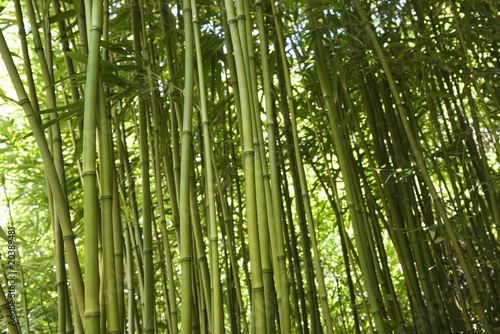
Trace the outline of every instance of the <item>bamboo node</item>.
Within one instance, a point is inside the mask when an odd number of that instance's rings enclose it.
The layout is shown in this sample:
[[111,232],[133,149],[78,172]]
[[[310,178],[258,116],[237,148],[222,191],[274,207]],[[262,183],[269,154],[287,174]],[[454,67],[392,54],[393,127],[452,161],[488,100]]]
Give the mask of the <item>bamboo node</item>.
[[28,99],[30,98],[23,98],[25,99],[21,99],[18,103],[19,106],[21,106],[26,103],[31,101]]
[[96,317],[100,317],[101,313],[100,315],[100,312],[95,313],[85,314],[85,318]]
[[244,157],[246,155],[255,156],[255,151],[244,151],[243,153]]
[[237,20],[242,19],[242,20],[246,20],[246,19],[245,15],[239,15],[237,18]]
[[104,199],[108,200],[112,200],[113,198],[113,196],[109,195],[103,195],[102,197],[101,195],[101,200],[106,200]]
[[73,240],[77,237],[76,236],[75,234],[70,234],[72,235],[63,236],[63,240]]
[[97,30],[102,34],[103,32],[102,28],[98,26],[92,26],[90,29],[90,31]]
[[255,292],[264,291],[264,287],[256,287],[258,288],[253,288],[252,291]]
[[87,172],[83,172],[82,174],[82,178],[86,177],[87,176],[95,176],[97,175],[95,171],[89,171]]

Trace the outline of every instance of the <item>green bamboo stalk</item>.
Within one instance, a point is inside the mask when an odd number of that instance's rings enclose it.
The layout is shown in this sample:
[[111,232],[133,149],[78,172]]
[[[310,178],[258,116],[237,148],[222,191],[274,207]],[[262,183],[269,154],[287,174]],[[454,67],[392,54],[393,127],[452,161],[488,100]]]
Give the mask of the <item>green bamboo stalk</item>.
[[[57,296],[58,300],[58,316],[58,333],[65,333],[66,329],[66,324],[71,321],[66,321],[66,299],[68,291],[66,285],[66,276],[64,260],[64,255],[63,240],[58,219],[56,214],[57,210],[57,206],[54,202],[50,185],[47,185],[47,190],[49,206],[49,210],[51,219],[53,236],[54,250],[54,257],[56,269]],[[49,130],[49,146],[53,146],[52,131]],[[9,204],[8,197],[6,202]],[[66,193],[64,193],[65,197]]]
[[[17,257],[20,268],[21,268],[20,273],[20,285],[22,289],[22,305],[25,324],[26,332],[26,334],[30,334],[31,333],[30,328],[30,323],[28,313],[28,309],[27,294],[26,290],[27,286],[25,279],[25,272],[22,267],[21,260],[19,256],[19,252],[17,250]],[[67,310],[69,310],[69,305],[67,305]]]
[[[30,99],[32,101],[32,105],[35,112],[39,112],[39,108],[37,95],[37,91],[33,77],[33,72],[31,64],[30,57],[28,50],[28,45],[26,37],[26,33],[24,25],[23,16],[20,0],[16,0],[14,3],[16,15],[16,20],[19,31],[19,36],[21,41],[22,55],[24,65],[24,69],[28,86],[28,90]],[[39,122],[41,122],[40,116],[37,116]]]
[[283,220],[281,216],[281,210],[282,204],[279,183],[279,173],[277,165],[276,140],[275,134],[276,128],[273,115],[273,104],[271,92],[271,79],[269,71],[267,38],[263,21],[262,4],[260,1],[256,1],[256,10],[260,41],[260,50],[262,66],[263,85],[265,100],[265,107],[267,119],[267,133],[268,137],[270,173],[272,189],[272,197],[272,213],[273,223],[269,228],[274,229],[274,233],[270,233],[275,237],[271,242],[276,245],[275,257],[278,263],[276,270],[277,274],[277,284],[281,297],[278,302],[281,306],[280,316],[281,328],[284,333],[288,333],[291,329],[290,318],[290,309],[285,249],[283,235]]
[[[178,319],[177,306],[175,292],[174,276],[173,274],[174,266],[170,249],[171,249],[170,242],[168,237],[168,233],[165,220],[163,221],[161,227],[163,238],[164,248],[167,270],[169,300],[170,306],[170,321],[172,325],[171,328],[172,333],[175,334],[178,332],[177,317]],[[175,191],[170,191],[170,193],[175,195]],[[173,173],[169,176],[172,177]]]
[[261,121],[260,103],[258,98],[257,73],[252,35],[252,28],[249,4],[247,1],[237,1],[238,17],[238,24],[245,23],[241,30],[244,31],[243,39],[246,44],[246,51],[245,55],[246,63],[249,93],[251,101],[253,142],[254,140],[255,161],[256,167],[255,172],[259,228],[259,234],[261,245],[261,253],[265,294],[266,294],[267,324],[267,332],[272,333],[274,324],[275,306],[277,304],[282,321],[282,332],[286,333],[290,333],[289,322],[290,317],[289,310],[289,301],[283,312],[282,307],[282,299],[281,276],[277,276],[276,283],[277,301],[274,300],[273,271],[276,271],[278,266],[276,252],[276,239],[274,226],[273,205],[269,177],[268,168],[265,156],[263,133]]
[[[227,293],[225,294],[226,304],[227,305],[225,314],[229,318],[228,321],[229,322],[228,327],[231,332],[241,332],[240,327],[238,321],[240,318],[238,314],[236,294],[235,287],[232,283],[232,276],[228,275],[225,281],[226,285]],[[228,247],[223,247],[223,253],[224,269],[226,273],[231,273],[232,269],[230,264],[230,260],[228,252]],[[222,240],[226,240],[227,233],[223,224],[221,227],[221,232]],[[223,219],[220,216],[219,219]]]
[[[42,12],[43,16],[39,15],[42,22],[42,29],[44,36],[44,48],[39,50],[45,53],[46,64],[48,69],[51,83],[53,80],[53,60],[52,39],[50,25],[50,10],[47,6],[46,4],[50,4],[50,0],[40,0],[40,4],[43,9],[48,8],[48,10]],[[40,14],[40,10],[38,13]],[[42,67],[43,69],[43,64]]]
[[[148,79],[152,93],[153,107],[153,122],[156,128],[154,132],[154,140],[153,144],[154,148],[153,170],[154,176],[158,210],[159,210],[160,227],[162,232],[163,250],[165,258],[166,270],[168,285],[168,296],[166,306],[168,313],[169,331],[176,334],[178,330],[177,323],[177,310],[175,294],[175,288],[173,274],[173,266],[168,233],[166,225],[165,210],[163,200],[161,176],[161,164],[160,131],[157,127],[160,127],[160,121],[162,112],[156,91],[156,84],[153,80],[151,67],[148,67]],[[173,173],[171,163],[167,157],[168,153],[164,153],[164,163],[170,196],[172,201],[171,206],[174,213],[174,220],[178,220],[178,211],[176,199],[175,186],[173,180]]]
[[[239,87],[235,61],[233,44],[231,40],[231,34],[227,18],[227,13],[224,2],[222,0],[218,0],[218,3],[222,10],[221,9],[222,24],[224,32],[224,39],[227,50],[226,58],[228,71],[226,71],[228,86],[232,87],[232,92],[234,96],[234,105],[236,109],[237,119],[241,120],[241,103]],[[241,189],[239,179],[239,174],[237,172],[235,179],[239,181],[235,182],[236,187],[238,208],[238,227],[243,259],[243,265],[244,279],[249,290],[251,286],[250,274],[248,270],[248,265],[249,257],[243,231],[242,223],[243,219],[241,197]],[[232,141],[231,146],[230,154],[234,169],[238,169],[235,147],[235,143]],[[238,133],[243,133],[241,121],[236,122]],[[231,132],[232,132],[232,119],[230,115],[227,122]],[[243,147],[243,136],[239,136],[241,146]],[[249,295],[250,305],[252,302],[252,294]],[[229,95],[229,87],[226,88]],[[242,314],[246,316],[246,312]],[[227,141],[229,138],[225,137]]]
[[205,182],[207,189],[207,200],[209,208],[209,213],[206,219],[209,232],[211,281],[212,297],[207,302],[210,306],[211,311],[209,315],[210,319],[209,323],[212,324],[210,331],[213,333],[223,333],[223,307],[219,265],[218,236],[218,232],[215,207],[214,180],[212,153],[212,145],[209,126],[208,111],[203,64],[200,33],[200,27],[198,21],[198,13],[196,9],[196,1],[192,0],[194,37],[196,50],[198,69],[198,90],[200,94],[201,117],[203,136]]
[[96,0],[92,2],[91,14],[89,53],[86,80],[86,84],[83,144],[83,173],[82,177],[84,184],[84,232],[85,266],[86,270],[85,281],[85,331],[91,333],[100,333],[100,288],[98,246],[98,234],[100,218],[97,189],[96,160],[96,131],[99,102],[99,77],[100,43],[102,31],[102,23],[103,5],[102,1]]
[[[125,289],[124,275],[125,271],[124,266],[124,251],[125,247],[124,242],[122,222],[120,206],[120,200],[118,191],[117,176],[114,172],[113,183],[113,192],[112,215],[113,227],[115,267],[116,279],[116,287],[118,303],[118,314],[120,321],[120,332],[124,334],[126,321],[124,289]],[[113,159],[112,164],[112,169],[116,172],[116,167]]]
[[113,179],[115,178],[113,165],[111,132],[110,125],[110,109],[104,105],[104,92],[100,83],[99,105],[100,103],[97,119],[99,126],[98,136],[99,140],[99,146],[100,188],[102,212],[101,211],[103,260],[103,271],[102,275],[106,309],[107,333],[120,333],[120,321],[118,307],[118,300],[117,283],[115,267],[115,251],[113,229]]
[[[142,215],[143,231],[142,235],[143,239],[144,282],[143,299],[144,306],[143,315],[143,325],[146,334],[154,331],[155,315],[154,284],[153,253],[152,228],[151,221],[151,208],[150,177],[149,173],[150,167],[149,162],[148,139],[148,133],[147,124],[149,117],[146,105],[146,95],[142,93],[139,97],[138,111],[139,115],[139,141],[141,170],[142,190]],[[142,27],[142,12],[139,8],[143,8],[142,2],[135,0],[131,2],[132,20],[132,28],[134,39],[134,49],[137,57],[142,59],[143,53],[148,51],[142,47],[146,42]],[[140,70],[141,74],[144,71]]]
[[10,334],[19,334],[17,323],[17,317],[12,318],[12,315],[10,306],[11,304],[7,298],[4,292],[2,284],[0,284],[0,309],[3,315],[6,326]]
[[174,216],[174,226],[176,227],[177,239],[180,243],[180,186],[180,173],[181,169],[180,164],[180,144],[179,132],[183,123],[178,123],[177,118],[175,113],[171,112],[170,115],[171,139],[172,155],[172,166],[174,173],[175,196],[172,196],[173,199],[175,197],[178,204],[178,220],[176,221]]
[[[176,232],[177,240],[179,240],[179,212],[178,195],[176,183],[174,173],[173,161],[172,157],[173,153],[170,152],[170,146],[166,142],[161,149],[161,156],[163,156],[163,163],[165,175],[166,175],[168,192],[170,197],[172,214],[173,218],[173,224]],[[178,145],[173,141],[172,147]],[[171,111],[171,116],[173,116],[175,112]],[[166,122],[166,119],[163,121]]]
[[[165,255],[165,249],[164,248],[165,242],[158,244],[159,263],[160,267],[160,273],[162,288],[163,296],[161,297],[164,301],[163,306],[163,313],[164,317],[159,318],[160,321],[165,320],[167,329],[166,332],[170,333],[173,331],[172,326],[170,314],[171,314],[170,310],[169,293],[167,273]],[[157,224],[155,220],[153,220],[153,230],[155,234],[156,239],[160,241],[162,237],[158,228]],[[154,167],[153,172],[153,177],[156,177],[156,172]]]
[[[77,12],[77,17],[78,33],[80,37],[79,41],[80,43],[80,50],[82,54],[88,54],[88,47],[89,43],[88,39],[86,18],[85,11],[86,7],[85,4],[85,0],[78,0],[74,1]],[[86,64],[82,64],[83,69],[86,69]]]
[[[164,52],[167,68],[167,74],[169,81],[171,91],[172,89],[171,100],[173,117],[175,117],[177,124],[182,125],[182,103],[178,101],[175,97],[179,97],[179,90],[176,86],[176,81],[175,77],[178,72],[178,68],[174,62],[176,52],[176,34],[173,28],[175,28],[175,23],[173,23],[171,18],[172,14],[169,10],[166,0],[159,0],[160,14],[162,22],[161,28],[164,36],[168,36],[164,47],[165,53]],[[179,189],[179,183],[180,171],[178,169],[175,177],[176,181],[177,189]],[[179,155],[178,155],[173,159],[178,159]]]
[[[54,245],[54,256],[56,264],[56,278],[57,282],[58,304],[58,333],[62,334],[66,333],[66,322],[71,323],[71,318],[66,319],[66,307],[70,305],[66,305],[66,300],[68,291],[67,288],[66,276],[64,258],[64,254],[63,239],[61,229],[57,219],[56,218],[53,225]],[[54,206],[54,213],[57,209],[57,206]]]
[[[65,67],[68,77],[69,84],[71,88],[71,94],[73,102],[75,102],[80,99],[80,94],[74,78],[75,72],[73,62],[69,56],[68,57],[68,52],[71,50],[69,44],[67,33],[67,27],[63,19],[57,22],[61,42],[62,50],[64,54]],[[54,0],[52,1],[55,15],[61,15],[61,13],[59,1]],[[62,94],[65,94],[64,90]]]
[[[301,285],[302,281],[301,276],[297,275],[298,278],[296,279],[295,271],[291,269],[290,274],[290,290],[289,295],[291,295],[292,300],[291,305],[293,305],[294,317],[294,324],[297,329],[297,333],[302,334],[304,333],[303,321],[301,316],[301,312],[299,303],[300,299],[298,290],[302,287],[296,285]],[[293,257],[291,248],[291,243],[287,227],[286,220],[284,220],[284,227],[287,232],[285,235],[285,240],[286,254],[290,267],[294,266],[293,265]]]
[[[104,282],[104,275],[101,275],[102,279],[100,279],[100,333],[106,333],[107,330],[106,327],[107,320],[106,307],[105,289]],[[103,241],[102,232],[102,227],[101,227],[98,234],[99,240],[98,246],[99,252],[99,268],[100,274],[104,272],[103,250],[102,239]]]
[[[190,200],[191,224],[193,229],[194,247],[193,255],[196,255],[196,261],[193,267],[197,268],[196,277],[197,286],[201,290],[198,294],[200,299],[195,298],[195,302],[198,305],[200,317],[198,320],[201,326],[200,330],[203,332],[207,332],[211,333],[212,321],[211,317],[212,311],[211,298],[211,284],[210,275],[208,267],[207,259],[201,224],[200,214],[197,201],[196,180],[194,162],[192,161],[190,180],[190,185],[191,189],[190,196]],[[202,127],[198,127],[199,131]],[[200,136],[198,132],[197,136]]]
[[127,324],[127,333],[131,334],[135,333],[134,318],[134,283],[133,279],[134,275],[133,264],[133,259],[130,232],[126,224],[124,230],[125,251],[126,271],[127,280],[128,296],[128,300],[127,307],[128,305]]
[[134,238],[131,241],[133,247],[132,251],[137,262],[138,278],[139,276],[140,294],[142,295],[144,284],[143,252],[142,247],[141,229],[139,223],[139,215],[136,197],[135,184],[132,173],[132,170],[126,145],[126,138],[124,121],[121,125],[117,127],[118,150],[121,163],[124,167],[124,169],[128,183],[129,189],[129,194],[128,199],[129,199],[133,216],[133,228],[131,220],[126,222],[130,225],[130,233],[133,233]]
[[[345,237],[349,251],[349,255],[350,259],[353,264],[353,272],[359,291],[361,292],[360,295],[364,309],[366,310],[370,310],[367,299],[362,292],[364,291],[361,285],[361,280],[358,273],[356,269],[356,265],[360,268],[360,260],[355,251],[351,241],[346,234]],[[374,327],[373,320],[371,314],[367,311],[367,318],[366,322],[368,323],[368,328],[370,333],[377,333]],[[346,232],[344,228],[342,232]]]
[[[228,212],[227,199],[223,192],[222,187],[218,186],[218,193],[222,214],[223,224],[225,229],[229,246],[229,254],[234,282],[237,302],[238,306],[238,310],[241,316],[243,323],[243,334],[249,334],[248,325],[245,317],[246,313],[241,291],[235,246],[234,235],[230,231],[233,225],[230,216]],[[222,185],[216,163],[215,154],[213,150],[211,150],[212,160],[216,184]]]
[[[245,185],[246,213],[247,217],[249,245],[260,245],[259,241],[255,185],[255,168],[252,132],[252,127],[249,92],[246,87],[247,83],[247,79],[244,62],[244,55],[241,40],[236,21],[233,2],[229,0],[225,0],[229,28],[231,31],[231,37],[234,50],[241,103],[241,121],[243,129],[243,150]],[[252,271],[252,284],[253,306],[252,315],[255,315],[255,323],[252,329],[253,333],[265,334],[267,330],[266,327],[266,313],[264,297],[264,289],[262,275],[261,255],[259,247],[250,247],[250,260]]]
[[[218,3],[221,8],[221,19],[224,32],[224,39],[227,50],[227,66],[229,70],[229,78],[227,79],[228,85],[232,86],[232,91],[234,95],[234,103],[237,113],[238,120],[241,116],[241,103],[238,80],[236,73],[236,67],[234,55],[233,45],[231,39],[231,34],[229,26],[227,20],[227,13],[224,1],[218,0]],[[241,122],[237,122],[238,133],[243,133]],[[243,139],[240,135],[240,141],[242,147],[243,145]]]
[[192,274],[192,258],[191,254],[192,250],[191,233],[190,204],[190,181],[192,154],[192,125],[193,91],[193,67],[194,63],[193,58],[193,35],[192,12],[190,0],[183,0],[183,14],[185,30],[185,73],[183,125],[182,132],[180,190],[179,202],[180,222],[180,242],[181,282],[181,334],[187,334],[191,333],[193,317],[193,303],[192,286],[194,282]]
[[[298,253],[297,237],[295,231],[292,214],[292,205],[289,192],[289,186],[287,178],[283,177],[283,187],[284,205],[282,205],[282,214],[285,230],[286,249],[288,250],[292,278],[296,277],[292,282],[296,281],[296,289],[294,298],[300,301],[300,310],[298,304],[297,307],[295,317],[303,333],[309,333],[308,316],[308,308],[306,304],[306,298],[304,290],[304,286],[301,269],[300,259]],[[285,176],[285,166],[283,166],[283,175]],[[311,316],[314,317],[314,313],[313,311]],[[311,327],[315,326],[314,322]],[[306,280],[309,278],[306,275]],[[293,282],[292,284],[291,283],[293,289]]]

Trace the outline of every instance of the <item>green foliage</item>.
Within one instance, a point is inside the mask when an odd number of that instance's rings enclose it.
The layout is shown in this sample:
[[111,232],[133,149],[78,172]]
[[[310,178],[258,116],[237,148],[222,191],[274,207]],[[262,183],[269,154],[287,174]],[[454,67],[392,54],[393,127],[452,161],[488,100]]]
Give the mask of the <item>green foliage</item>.
[[[273,331],[284,314],[281,293],[288,291],[291,332],[319,331],[366,332],[490,332],[500,325],[500,288],[498,284],[500,213],[498,202],[500,173],[498,122],[500,65],[498,5],[493,1],[363,1],[326,1],[238,2],[236,17],[228,22],[222,2],[206,0],[195,2],[200,38],[200,63],[194,61],[197,51],[186,48],[192,22],[184,22],[184,7],[175,1],[137,2],[139,6],[118,0],[111,0],[103,13],[104,27],[89,27],[89,1],[33,1],[34,26],[29,25],[27,2],[0,1],[0,24],[25,89],[52,156],[40,156],[30,124],[21,111],[22,105],[4,69],[0,67],[0,178],[0,259],[8,245],[7,226],[15,225],[24,285],[18,284],[16,299],[21,331],[27,331],[22,295],[25,291],[31,333],[62,330],[57,274],[66,273],[68,282],[59,282],[73,297],[74,278],[54,260],[68,261],[68,253],[56,255],[54,228],[59,213],[42,162],[56,165],[66,198],[82,273],[89,272],[84,264],[85,209],[82,179],[96,172],[98,204],[92,214],[104,221],[105,203],[116,205],[121,218],[112,228],[115,251],[119,318],[134,324],[127,297],[141,316],[145,310],[141,302],[152,286],[157,332],[189,331],[194,324],[206,332],[211,321],[213,272],[219,270],[223,304],[221,317],[227,332],[241,332],[266,323],[257,314],[252,287],[270,289],[264,293]],[[97,146],[92,170],[84,170],[81,163],[91,155],[83,146],[95,137],[82,122],[90,109],[107,121],[96,126]],[[87,82],[89,37],[96,28],[103,32],[96,66],[100,80]],[[194,291],[193,324],[180,324],[186,290]],[[152,276],[143,276],[145,253],[151,254]],[[89,88],[96,88],[96,102],[84,109]],[[256,259],[269,260],[270,268],[254,268]],[[197,228],[178,239],[185,222]],[[193,279],[180,290],[187,269]],[[184,117],[192,113],[192,128],[184,126]],[[70,298],[72,319],[68,328],[78,324]],[[195,236],[192,249],[178,248]],[[42,46],[33,46],[36,32],[40,33]],[[107,246],[104,238],[99,230],[99,250]],[[116,193],[107,181],[107,172],[116,183]],[[260,282],[272,269],[271,284]],[[258,12],[262,14],[262,30],[257,32]],[[279,290],[283,277],[289,286]],[[16,33],[25,29],[26,41]],[[15,16],[14,2],[22,9]],[[250,16],[243,19],[246,4]],[[38,57],[44,52],[47,65]],[[193,55],[192,65],[184,62]],[[147,222],[151,213],[152,231]]]

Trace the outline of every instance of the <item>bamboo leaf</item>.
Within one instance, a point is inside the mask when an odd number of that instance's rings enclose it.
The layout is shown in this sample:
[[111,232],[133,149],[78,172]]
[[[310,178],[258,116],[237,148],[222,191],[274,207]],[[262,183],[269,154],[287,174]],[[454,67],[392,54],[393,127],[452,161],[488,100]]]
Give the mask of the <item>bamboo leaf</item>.
[[51,126],[57,123],[66,121],[67,120],[76,115],[84,113],[83,112],[83,107],[81,108],[74,108],[66,112],[61,114],[57,117],[41,125],[41,129],[46,129]]
[[102,47],[107,49],[115,53],[128,55],[132,52],[129,52],[125,47],[124,49],[124,45],[120,43],[113,43],[103,40],[101,43]]
[[76,15],[76,11],[74,10],[67,10],[69,11],[61,12],[50,17],[49,20],[50,23],[53,24],[65,19],[73,17]]
[[82,8],[81,7],[81,1],[77,0],[72,0],[72,3],[74,7],[77,14],[80,15],[81,13]]
[[1,226],[0,227],[0,237],[3,239],[8,242],[9,240],[8,236],[7,235]]
[[3,11],[7,6],[9,4],[10,0],[1,0],[0,3],[0,13],[3,12]]
[[[71,51],[72,52],[67,52],[67,55],[74,60],[82,63],[87,64],[88,62],[88,55],[79,52]],[[101,59],[100,62],[101,69],[104,70],[117,71],[121,68],[108,61]]]
[[76,141],[76,145],[74,150],[72,164],[75,165],[76,163],[81,157],[83,150],[83,138],[80,136]]
[[83,108],[84,104],[84,100],[85,99],[81,98],[75,102],[68,104],[64,106],[49,109],[41,110],[41,111],[34,113],[38,115],[39,115],[56,112],[69,110],[71,109],[75,109],[80,110]]

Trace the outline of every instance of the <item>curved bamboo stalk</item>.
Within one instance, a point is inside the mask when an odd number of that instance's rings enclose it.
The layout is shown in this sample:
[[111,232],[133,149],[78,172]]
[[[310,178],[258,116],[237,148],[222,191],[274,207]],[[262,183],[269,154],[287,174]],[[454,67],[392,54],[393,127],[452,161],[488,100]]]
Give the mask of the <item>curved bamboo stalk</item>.
[[[3,34],[3,32],[0,28],[0,52],[19,99],[19,103],[23,108],[32,129],[43,163],[45,172],[53,193],[54,199],[60,206],[58,210],[58,216],[60,221],[65,247],[68,257],[68,264],[71,282],[77,299],[79,309],[84,311],[84,286],[80,267],[74,242],[74,234],[72,230],[72,225],[69,214],[69,210],[66,197],[64,195],[52,157],[47,144],[45,136],[36,117],[32,106],[26,93],[18,72],[13,61]],[[83,311],[81,315],[83,318]]]

